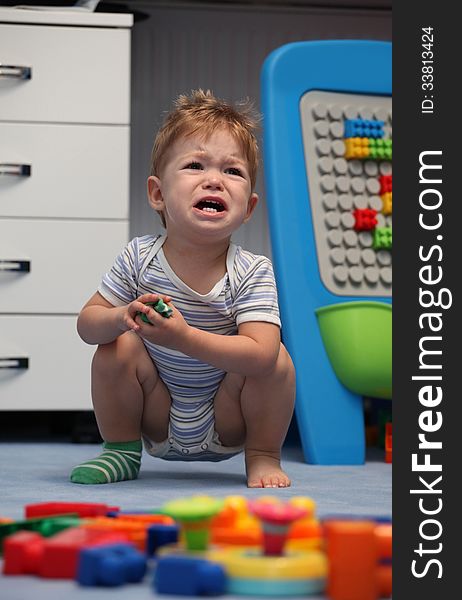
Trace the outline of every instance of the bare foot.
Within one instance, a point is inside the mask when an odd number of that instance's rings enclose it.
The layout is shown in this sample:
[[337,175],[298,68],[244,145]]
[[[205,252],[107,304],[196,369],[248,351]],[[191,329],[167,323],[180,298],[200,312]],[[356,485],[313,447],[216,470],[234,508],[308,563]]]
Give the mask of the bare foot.
[[281,468],[279,454],[273,453],[263,454],[265,453],[255,453],[247,452],[246,457],[247,487],[251,488],[278,488],[289,487],[291,483],[289,478]]

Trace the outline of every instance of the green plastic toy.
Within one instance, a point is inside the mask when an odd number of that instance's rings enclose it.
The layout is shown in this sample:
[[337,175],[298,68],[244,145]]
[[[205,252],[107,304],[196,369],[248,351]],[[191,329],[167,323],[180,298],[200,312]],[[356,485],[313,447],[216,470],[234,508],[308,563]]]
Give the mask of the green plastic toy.
[[209,540],[211,519],[223,509],[224,501],[202,496],[196,496],[184,499],[174,500],[166,504],[162,508],[162,513],[171,517],[181,525],[186,547],[188,551],[203,551],[207,549]]
[[326,351],[334,371],[343,385],[356,394],[368,397],[391,399],[392,395],[392,308],[390,304],[372,301],[354,301],[326,306],[316,310],[320,330]]
[[[150,306],[164,318],[169,318],[174,311],[161,299],[157,300],[159,301],[153,302],[149,302],[145,305]],[[146,314],[139,312],[138,313],[141,317],[142,321],[148,324],[153,324],[149,320]]]

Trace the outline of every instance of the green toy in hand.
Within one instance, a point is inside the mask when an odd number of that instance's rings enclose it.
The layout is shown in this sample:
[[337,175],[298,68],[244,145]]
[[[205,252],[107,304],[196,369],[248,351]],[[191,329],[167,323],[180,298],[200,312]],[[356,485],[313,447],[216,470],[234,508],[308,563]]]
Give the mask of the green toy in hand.
[[[161,299],[157,300],[159,301],[153,302],[149,302],[145,305],[150,306],[163,317],[169,318],[174,311]],[[146,323],[152,325],[148,318],[146,314],[140,312],[137,314],[141,315],[141,319]]]

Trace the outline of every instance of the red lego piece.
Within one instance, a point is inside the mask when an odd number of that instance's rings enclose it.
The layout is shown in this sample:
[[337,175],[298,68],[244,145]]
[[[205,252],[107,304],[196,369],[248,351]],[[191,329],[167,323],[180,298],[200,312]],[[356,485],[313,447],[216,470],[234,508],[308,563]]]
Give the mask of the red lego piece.
[[392,176],[391,174],[389,175],[382,175],[379,177],[380,189],[380,195],[387,193],[391,193],[392,191]]
[[127,535],[117,532],[78,528],[69,528],[49,538],[45,538],[36,532],[20,531],[6,538],[4,544],[4,564],[3,571],[5,575],[35,574],[43,577],[56,578],[74,578],[76,574],[79,554],[82,548],[91,547],[109,543],[127,542]]
[[328,597],[332,600],[377,600],[380,596],[380,591],[377,571],[378,559],[378,543],[375,533],[375,523],[368,521],[333,521],[325,522],[324,527],[326,539],[326,545],[329,564],[329,576],[327,590]]
[[44,547],[43,556],[39,571],[39,575],[43,577],[56,578],[75,578],[78,562],[79,553],[82,548],[96,546],[102,544],[124,542],[128,541],[127,535],[121,532],[94,529],[76,528],[70,528],[46,540]]
[[22,530],[5,538],[3,550],[4,557],[3,568],[4,575],[14,575],[37,574],[39,565],[41,561],[43,553],[43,547],[45,539],[43,536],[36,532]]
[[377,224],[377,218],[376,220],[377,211],[372,209],[356,209],[352,212],[355,219],[354,229],[357,231],[364,231],[371,230],[375,228]]
[[25,517],[29,518],[50,516],[54,515],[75,514],[82,518],[100,516],[104,516],[111,511],[120,511],[119,507],[110,506],[105,504],[97,503],[85,503],[63,502],[47,502],[43,503],[30,504],[25,506]]
[[385,462],[388,463],[392,463],[392,423],[388,422],[385,426]]

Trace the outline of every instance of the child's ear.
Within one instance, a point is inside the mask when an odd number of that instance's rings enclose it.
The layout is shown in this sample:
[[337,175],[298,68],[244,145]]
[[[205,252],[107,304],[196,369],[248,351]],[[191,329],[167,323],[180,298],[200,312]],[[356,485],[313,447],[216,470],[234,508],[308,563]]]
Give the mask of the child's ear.
[[164,202],[162,193],[161,188],[161,180],[156,176],[149,176],[147,182],[147,188],[148,200],[150,205],[154,210],[158,211],[162,211],[164,208]]
[[256,193],[252,193],[248,201],[247,208],[247,212],[243,222],[246,223],[249,221],[257,205],[258,201],[258,196]]

